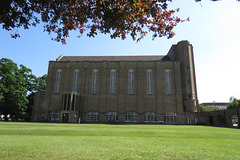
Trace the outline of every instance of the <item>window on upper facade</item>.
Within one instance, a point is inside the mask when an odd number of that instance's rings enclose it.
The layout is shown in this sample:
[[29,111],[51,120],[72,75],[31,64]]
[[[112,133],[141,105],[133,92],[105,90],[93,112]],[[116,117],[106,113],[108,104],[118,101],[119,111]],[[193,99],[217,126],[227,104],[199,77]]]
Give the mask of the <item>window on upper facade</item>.
[[148,69],[146,73],[147,83],[147,94],[152,94],[153,92],[153,88],[152,75],[152,70],[150,69]]
[[61,80],[62,70],[58,69],[60,70],[57,70],[56,77],[55,92],[55,93],[59,93],[60,89],[60,84]]
[[128,72],[128,94],[134,94],[134,70],[133,69],[129,69]]
[[176,123],[177,121],[177,114],[173,113],[168,113],[164,115],[164,122],[167,123]]
[[171,74],[171,70],[170,69],[166,69],[165,72],[165,82],[166,94],[172,94],[172,89]]
[[151,123],[156,123],[157,121],[157,115],[153,112],[147,112],[144,117],[144,122]]
[[116,92],[116,70],[115,69],[111,69],[110,72],[110,94],[115,94]]
[[97,112],[91,112],[87,113],[86,121],[91,122],[98,122],[99,120],[99,113]]
[[92,94],[97,94],[98,88],[98,70],[96,69],[94,69],[92,73]]
[[73,84],[73,92],[78,92],[79,82],[79,70],[74,70]]
[[108,112],[105,116],[105,121],[108,122],[117,122],[118,120],[118,113],[116,112]]
[[125,122],[137,122],[138,121],[138,117],[137,113],[133,112],[129,112],[124,115],[125,120],[124,118]]

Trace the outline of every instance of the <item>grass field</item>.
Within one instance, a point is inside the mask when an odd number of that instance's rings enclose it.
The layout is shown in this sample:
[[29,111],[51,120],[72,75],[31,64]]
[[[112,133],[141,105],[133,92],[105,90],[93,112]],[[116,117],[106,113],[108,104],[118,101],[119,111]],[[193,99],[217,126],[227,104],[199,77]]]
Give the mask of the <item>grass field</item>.
[[93,124],[60,124],[38,123],[12,123],[0,122],[0,160],[9,159],[10,160],[35,159],[108,159],[168,159],[175,160],[196,159],[206,160],[210,159],[217,160],[236,160],[240,159],[240,130],[236,129],[223,128],[200,126],[185,126],[153,125],[115,125]]

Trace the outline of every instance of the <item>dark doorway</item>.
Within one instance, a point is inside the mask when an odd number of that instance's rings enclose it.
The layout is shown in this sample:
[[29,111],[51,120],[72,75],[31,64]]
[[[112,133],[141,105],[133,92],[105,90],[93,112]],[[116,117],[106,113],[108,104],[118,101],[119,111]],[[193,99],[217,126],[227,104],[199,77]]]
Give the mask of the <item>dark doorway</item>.
[[68,123],[69,119],[69,113],[63,113],[62,122],[64,123]]
[[214,116],[212,115],[210,116],[209,117],[209,125],[213,126],[214,124]]

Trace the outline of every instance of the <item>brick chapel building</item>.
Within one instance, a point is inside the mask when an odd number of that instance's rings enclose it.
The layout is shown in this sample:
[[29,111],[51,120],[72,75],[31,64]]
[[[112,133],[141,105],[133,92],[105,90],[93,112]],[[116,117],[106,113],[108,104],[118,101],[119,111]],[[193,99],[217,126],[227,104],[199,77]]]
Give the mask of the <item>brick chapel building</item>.
[[187,41],[182,41],[177,44],[172,46],[167,55],[161,56],[60,56],[54,61],[49,61],[48,77],[46,91],[41,93],[37,93],[34,105],[32,121],[62,122],[77,123],[80,121],[84,123],[158,123],[175,124],[198,123],[198,117],[194,117],[197,110],[198,103],[194,63],[193,52],[193,46]]

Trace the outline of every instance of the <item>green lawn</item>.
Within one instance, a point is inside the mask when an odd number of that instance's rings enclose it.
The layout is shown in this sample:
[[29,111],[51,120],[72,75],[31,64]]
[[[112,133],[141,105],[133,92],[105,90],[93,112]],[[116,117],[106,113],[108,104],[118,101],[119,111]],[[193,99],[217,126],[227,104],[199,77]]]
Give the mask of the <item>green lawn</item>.
[[207,159],[219,160],[223,159],[228,160],[240,160],[240,130],[234,129],[201,126],[149,125],[116,125],[94,124],[61,124],[39,123],[26,123],[0,122],[0,159],[18,160],[27,159],[85,159],[135,159],[156,159],[160,160],[164,159],[179,160],[191,159],[198,160],[196,159],[209,160]]

